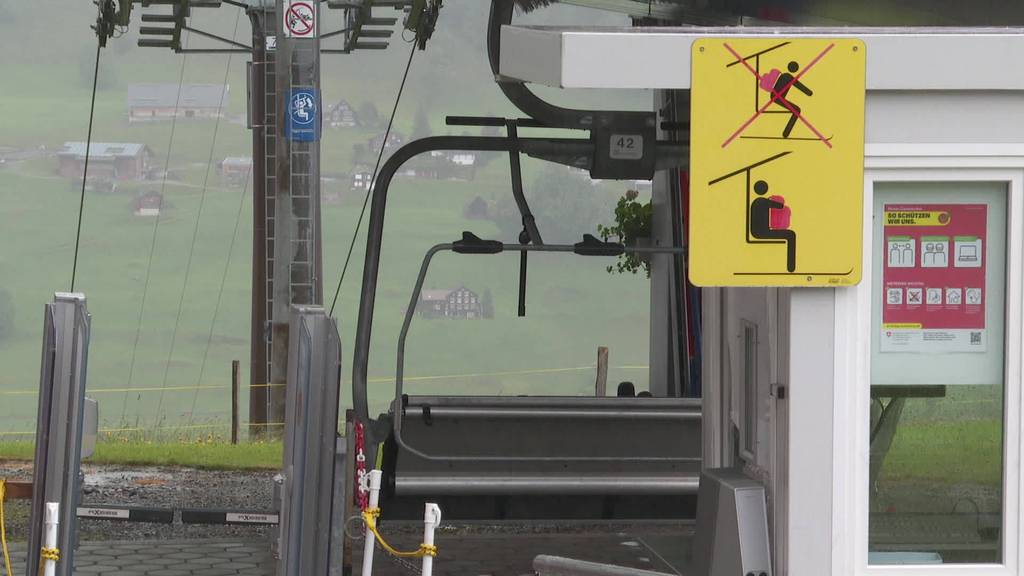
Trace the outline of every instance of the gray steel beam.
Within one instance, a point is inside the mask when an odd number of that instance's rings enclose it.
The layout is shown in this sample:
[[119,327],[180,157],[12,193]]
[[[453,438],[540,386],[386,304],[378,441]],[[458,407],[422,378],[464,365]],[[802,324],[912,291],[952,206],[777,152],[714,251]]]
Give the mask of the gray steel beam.
[[282,498],[280,522],[278,576],[324,576],[328,574],[330,563],[331,521],[334,501],[334,475],[340,387],[340,342],[335,321],[327,316],[321,306],[294,306],[291,312],[288,375],[286,426],[284,440]]
[[[274,210],[274,227],[272,307],[270,386],[284,385],[288,371],[289,327],[288,313],[292,305],[316,305],[322,303],[322,274],[320,200],[320,123],[322,119],[322,103],[320,99],[320,44],[318,36],[321,17],[314,17],[317,29],[312,38],[287,37],[283,18],[276,17],[277,49],[275,61],[277,117],[275,167],[277,185]],[[311,138],[297,136],[297,125],[289,132],[289,117],[292,98],[299,91],[312,91],[314,132]],[[271,401],[270,419],[279,423],[284,415],[283,405]],[[278,0],[277,14],[284,14],[284,0]],[[318,3],[313,3],[314,10],[319,11]]]
[[54,502],[60,504],[57,544],[61,557],[56,570],[57,576],[71,576],[74,558],[75,534],[77,522],[76,514],[79,492],[79,477],[90,323],[84,295],[77,293],[56,293],[53,302],[44,307],[44,328],[33,479],[33,496],[28,550],[38,551],[27,556],[26,576],[39,575],[40,557],[38,553],[43,543],[45,508],[47,503]]

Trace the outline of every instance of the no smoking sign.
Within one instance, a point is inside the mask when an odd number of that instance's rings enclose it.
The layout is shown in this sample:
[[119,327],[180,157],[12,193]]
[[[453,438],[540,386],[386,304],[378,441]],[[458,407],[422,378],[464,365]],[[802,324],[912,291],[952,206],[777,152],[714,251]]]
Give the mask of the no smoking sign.
[[286,37],[297,38],[315,38],[317,29],[316,16],[316,6],[314,0],[286,0],[284,4],[284,32]]

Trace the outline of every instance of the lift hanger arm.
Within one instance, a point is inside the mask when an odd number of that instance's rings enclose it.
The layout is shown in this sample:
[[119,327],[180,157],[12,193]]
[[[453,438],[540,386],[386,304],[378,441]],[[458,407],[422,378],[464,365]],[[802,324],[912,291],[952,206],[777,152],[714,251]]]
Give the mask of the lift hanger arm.
[[[410,142],[395,151],[382,166],[372,192],[361,292],[354,347],[352,377],[354,410],[363,423],[370,423],[367,390],[367,382],[370,342],[381,254],[381,249],[388,190],[394,176],[404,163],[417,155],[436,150],[457,150],[507,152],[515,150],[535,158],[584,169],[589,168],[594,152],[594,143],[588,139],[550,138],[521,138],[515,141],[507,137],[465,136],[433,136]],[[666,158],[666,162],[685,162],[685,146],[658,142],[659,156]],[[533,251],[544,246],[520,246],[515,249]]]
[[417,155],[435,150],[461,150],[507,152],[517,150],[532,157],[577,166],[581,163],[586,167],[592,154],[593,144],[586,139],[524,138],[514,141],[507,137],[461,136],[434,136],[411,142],[398,149],[382,166],[372,192],[372,198],[367,230],[367,243],[353,357],[353,405],[358,416],[365,424],[370,422],[367,392],[367,381],[370,341],[381,254],[381,247],[388,190],[394,176],[403,164]]

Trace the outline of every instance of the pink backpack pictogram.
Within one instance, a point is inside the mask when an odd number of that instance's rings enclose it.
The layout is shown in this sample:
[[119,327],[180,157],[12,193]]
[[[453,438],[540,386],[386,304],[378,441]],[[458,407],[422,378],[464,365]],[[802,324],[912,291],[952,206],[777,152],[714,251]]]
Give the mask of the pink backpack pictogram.
[[[769,211],[769,228],[773,230],[785,230],[790,228],[791,220],[791,210],[787,205],[782,208],[771,208]],[[776,195],[769,198],[773,201],[784,204],[784,197]]]
[[781,75],[781,71],[777,69],[771,69],[771,70],[761,75],[759,79],[759,84],[760,88],[768,92],[772,92],[778,79]]

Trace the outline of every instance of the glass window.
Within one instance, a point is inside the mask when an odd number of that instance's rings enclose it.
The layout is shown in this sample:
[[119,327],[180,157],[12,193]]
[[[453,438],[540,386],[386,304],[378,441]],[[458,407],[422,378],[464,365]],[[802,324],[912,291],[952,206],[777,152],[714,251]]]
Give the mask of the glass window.
[[1003,562],[1004,342],[1007,184],[1003,182],[876,183],[874,191],[870,441],[869,472],[869,564],[999,563]]

